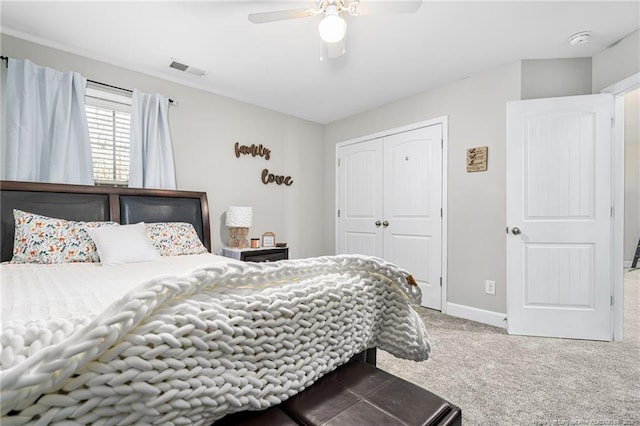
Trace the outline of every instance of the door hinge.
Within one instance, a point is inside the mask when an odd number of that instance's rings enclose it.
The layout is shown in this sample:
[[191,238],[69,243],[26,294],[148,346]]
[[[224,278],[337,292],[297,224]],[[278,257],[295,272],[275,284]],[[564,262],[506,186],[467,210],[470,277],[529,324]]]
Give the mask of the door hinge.
[[611,306],[614,306],[614,301],[613,294],[610,298],[610,302]]
[[337,212],[337,217],[340,218],[340,209],[338,209]]
[[443,208],[440,208],[440,215],[442,219],[443,217]]
[[441,149],[443,149],[443,138],[441,138]]
[[615,117],[612,116],[611,119],[611,127],[614,128],[615,126]]
[[443,284],[442,277],[440,277],[439,282],[440,283],[440,287],[442,287],[442,282]]
[[614,208],[612,205],[610,208],[610,217],[613,218],[614,216]]
[[340,158],[338,160],[338,167],[340,167],[341,163]]

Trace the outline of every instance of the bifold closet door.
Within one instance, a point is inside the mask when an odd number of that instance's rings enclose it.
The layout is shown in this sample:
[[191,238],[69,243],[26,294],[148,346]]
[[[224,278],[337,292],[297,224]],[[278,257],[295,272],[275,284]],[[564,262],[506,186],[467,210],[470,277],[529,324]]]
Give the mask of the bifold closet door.
[[420,286],[423,294],[422,305],[441,310],[442,226],[441,210],[442,204],[442,125],[438,124],[385,137],[338,147],[337,196],[338,203],[337,238],[337,253],[354,253],[378,256],[397,264],[411,273]]
[[383,251],[385,259],[397,264],[411,273],[422,289],[422,305],[435,309],[441,310],[442,220],[441,214],[442,200],[442,125],[431,126],[389,136],[384,138],[384,188]]
[[341,147],[339,152],[338,177],[338,219],[337,223],[338,235],[338,254],[363,254],[383,258],[382,226],[383,208],[383,151],[382,138]]

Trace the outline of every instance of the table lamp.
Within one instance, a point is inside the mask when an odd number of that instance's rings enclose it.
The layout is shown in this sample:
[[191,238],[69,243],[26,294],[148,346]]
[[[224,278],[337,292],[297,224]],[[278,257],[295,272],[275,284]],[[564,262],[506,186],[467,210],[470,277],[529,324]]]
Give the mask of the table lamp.
[[229,246],[231,248],[238,248],[240,249],[249,247],[248,236],[249,228],[252,224],[252,207],[248,207],[228,206],[226,212],[226,225],[229,230],[230,239]]

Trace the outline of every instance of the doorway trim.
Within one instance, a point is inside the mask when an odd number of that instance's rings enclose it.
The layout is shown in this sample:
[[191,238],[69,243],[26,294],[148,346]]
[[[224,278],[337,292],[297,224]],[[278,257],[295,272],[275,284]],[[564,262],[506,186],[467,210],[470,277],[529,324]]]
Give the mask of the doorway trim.
[[622,341],[624,320],[623,316],[624,302],[624,179],[624,95],[640,87],[640,72],[602,89],[601,93],[611,93],[614,97],[614,120],[612,132],[612,164],[613,168],[612,179],[613,208],[614,212],[612,227],[612,256],[613,306],[612,314],[613,334],[613,341]]
[[[448,283],[447,264],[447,221],[448,211],[447,206],[448,144],[448,116],[441,116],[435,118],[403,126],[385,130],[359,137],[339,142],[335,146],[335,151],[334,166],[338,164],[339,151],[341,147],[357,143],[388,136],[434,125],[442,124],[442,197],[441,204],[442,209],[441,250],[441,272],[442,276],[441,299],[441,313],[447,313],[447,287]],[[337,209],[339,204],[338,169],[336,166],[334,180],[334,232],[335,244],[334,249],[336,254],[338,251],[338,243],[339,239]]]

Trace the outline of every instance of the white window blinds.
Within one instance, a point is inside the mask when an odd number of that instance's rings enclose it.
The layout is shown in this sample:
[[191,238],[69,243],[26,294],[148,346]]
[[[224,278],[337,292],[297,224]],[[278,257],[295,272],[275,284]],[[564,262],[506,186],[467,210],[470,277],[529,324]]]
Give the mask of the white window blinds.
[[87,92],[85,104],[92,150],[93,173],[95,184],[127,185],[129,178],[129,159],[131,104],[131,97],[89,86]]

